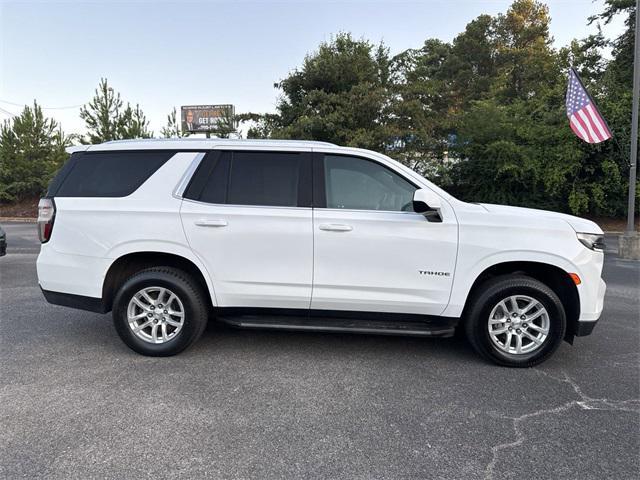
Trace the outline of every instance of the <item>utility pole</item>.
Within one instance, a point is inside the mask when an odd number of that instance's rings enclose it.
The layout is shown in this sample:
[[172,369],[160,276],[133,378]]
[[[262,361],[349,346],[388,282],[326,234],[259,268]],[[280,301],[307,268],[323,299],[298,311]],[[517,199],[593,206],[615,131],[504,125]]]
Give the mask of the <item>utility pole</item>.
[[636,177],[638,146],[638,122],[640,94],[640,0],[636,0],[635,23],[635,37],[634,60],[632,115],[630,161],[628,204],[628,219],[626,233],[620,237],[619,250],[620,255],[624,258],[629,258],[640,259],[640,237],[635,231],[635,213]]
[[638,121],[640,93],[640,0],[636,0],[635,29],[635,46],[633,84],[632,116],[631,137],[630,163],[629,186],[628,211],[628,215],[627,232],[635,232],[635,227],[634,217],[635,211],[635,195],[638,143]]

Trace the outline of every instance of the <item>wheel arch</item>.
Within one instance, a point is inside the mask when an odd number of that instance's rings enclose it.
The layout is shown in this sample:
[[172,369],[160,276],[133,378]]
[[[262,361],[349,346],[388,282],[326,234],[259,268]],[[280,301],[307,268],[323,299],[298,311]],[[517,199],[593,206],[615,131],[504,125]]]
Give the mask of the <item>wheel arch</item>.
[[103,304],[106,312],[111,311],[114,298],[119,287],[131,276],[137,272],[144,269],[157,266],[167,266],[180,269],[192,276],[207,295],[210,309],[215,305],[215,297],[212,285],[207,273],[204,268],[196,264],[193,260],[179,254],[160,251],[136,251],[123,254],[114,260],[108,268],[104,278],[102,292]]
[[504,275],[515,274],[523,274],[536,279],[548,286],[557,294],[565,309],[567,325],[565,340],[572,344],[577,329],[580,312],[580,299],[577,287],[568,272],[558,266],[543,262],[527,261],[506,261],[491,265],[481,272],[474,281],[470,289],[463,309],[462,318],[464,320],[475,292],[489,279]]

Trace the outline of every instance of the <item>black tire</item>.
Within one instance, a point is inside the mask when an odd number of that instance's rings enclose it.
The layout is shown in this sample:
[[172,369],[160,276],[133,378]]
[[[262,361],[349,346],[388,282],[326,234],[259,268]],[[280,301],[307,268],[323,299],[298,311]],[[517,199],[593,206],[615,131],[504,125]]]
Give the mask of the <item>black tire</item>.
[[[138,353],[149,356],[169,356],[178,354],[195,342],[202,334],[206,327],[208,319],[208,312],[205,294],[197,283],[185,272],[173,267],[160,266],[143,270],[135,274],[126,280],[115,296],[113,307],[113,319],[117,333],[127,346]],[[137,337],[129,326],[127,315],[127,310],[129,303],[135,294],[144,288],[155,286],[166,288],[172,291],[180,300],[184,308],[184,323],[181,329],[175,336],[164,343],[158,344],[149,343]]]
[[[497,364],[510,367],[531,367],[548,359],[557,349],[564,337],[566,328],[566,315],[562,303],[553,290],[543,283],[533,278],[523,275],[512,274],[498,277],[488,280],[476,289],[465,312],[464,325],[467,339],[479,354]],[[488,329],[489,318],[494,307],[503,299],[512,295],[525,295],[533,298],[542,304],[548,313],[549,323],[549,332],[547,337],[537,349],[529,353],[523,354],[509,353],[498,348],[491,339]]]

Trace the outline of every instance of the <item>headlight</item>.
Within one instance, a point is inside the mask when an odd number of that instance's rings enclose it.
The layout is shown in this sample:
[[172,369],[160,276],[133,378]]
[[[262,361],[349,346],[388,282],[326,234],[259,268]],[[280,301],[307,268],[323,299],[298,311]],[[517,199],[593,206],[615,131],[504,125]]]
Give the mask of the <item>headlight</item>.
[[604,235],[600,234],[577,233],[577,237],[580,242],[588,248],[594,250],[599,251],[603,251],[605,246]]

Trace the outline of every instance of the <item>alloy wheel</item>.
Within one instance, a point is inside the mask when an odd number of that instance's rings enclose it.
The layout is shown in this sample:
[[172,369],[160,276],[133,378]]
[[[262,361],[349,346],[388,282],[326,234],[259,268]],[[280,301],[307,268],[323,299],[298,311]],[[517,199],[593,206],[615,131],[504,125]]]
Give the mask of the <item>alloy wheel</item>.
[[549,314],[541,302],[532,297],[524,295],[513,295],[499,301],[491,311],[488,321],[488,332],[492,342],[500,351],[514,355],[529,354],[541,348],[549,336],[550,322]]
[[142,289],[133,295],[127,307],[127,318],[129,327],[135,336],[148,343],[157,344],[163,344],[175,338],[183,328],[185,319],[185,312],[183,304],[179,297],[172,291],[163,287],[154,286]]

